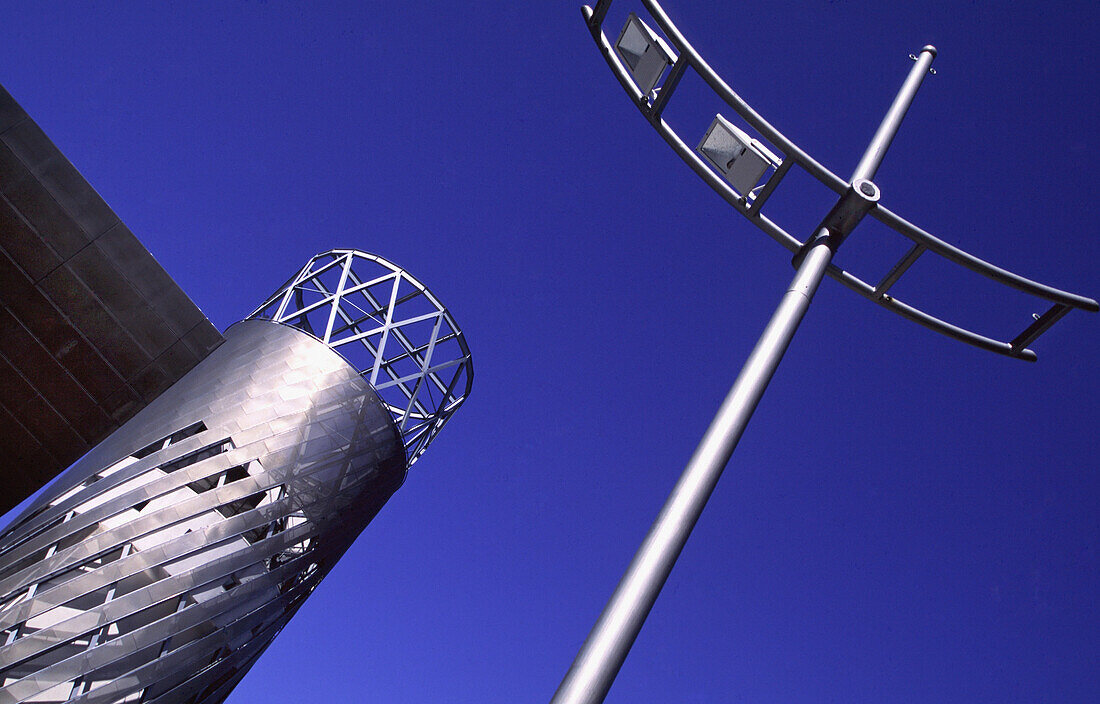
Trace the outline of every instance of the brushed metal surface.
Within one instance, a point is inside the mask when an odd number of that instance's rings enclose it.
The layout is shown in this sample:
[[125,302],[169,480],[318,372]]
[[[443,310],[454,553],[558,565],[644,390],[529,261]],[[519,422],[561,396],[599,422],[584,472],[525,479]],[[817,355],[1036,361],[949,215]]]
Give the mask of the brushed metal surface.
[[46,483],[171,385],[222,341],[220,334],[15,100],[0,86],[0,390],[0,514],[7,511]]
[[263,320],[246,320],[230,328],[218,349],[69,469],[0,538],[0,703],[34,701],[125,702],[220,702],[406,477],[406,453],[391,412],[357,370],[321,341],[291,327]]

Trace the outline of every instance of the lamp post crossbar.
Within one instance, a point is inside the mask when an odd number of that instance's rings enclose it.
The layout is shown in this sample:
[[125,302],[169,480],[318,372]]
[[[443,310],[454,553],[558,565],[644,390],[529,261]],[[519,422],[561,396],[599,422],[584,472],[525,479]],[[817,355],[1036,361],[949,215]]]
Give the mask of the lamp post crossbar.
[[555,694],[551,704],[598,704],[603,701],[652,607],[801,322],[839,244],[878,201],[878,188],[871,182],[936,52],[933,47],[925,47],[871,142],[845,191],[798,255],[797,272],[742,369],[616,589]]
[[[804,242],[763,213],[764,203],[795,165],[839,195],[846,191],[849,183],[825,167],[777,130],[734,91],[695,50],[656,1],[640,0],[677,55],[660,89],[646,96],[638,87],[602,28],[611,0],[601,0],[594,9],[585,5],[583,12],[588,28],[617,79],[655,130],[705,182],[740,213],[793,254],[804,248]],[[996,338],[940,318],[887,292],[921,255],[933,254],[1002,284],[1047,302],[1053,311],[1057,306],[1096,312],[1100,307],[1096,300],[1037,282],[992,264],[941,239],[887,209],[880,202],[868,214],[915,244],[876,284],[864,280],[832,262],[826,274],[866,298],[906,318],[935,331],[974,346],[1003,355],[1032,362],[1038,357],[1028,346],[1038,337],[1022,333]],[[693,70],[731,110],[784,156],[755,198],[737,192],[697,154],[662,116],[684,71]],[[1034,331],[1033,321],[1029,320],[1024,332]],[[1017,341],[1028,340],[1022,347]]]
[[[982,348],[1033,362],[1035,354],[1026,347],[1074,307],[1094,311],[1100,307],[1094,300],[1048,287],[998,268],[942,242],[882,208],[874,176],[934,58],[935,47],[924,47],[848,182],[839,179],[775,130],[746,104],[708,67],[653,0],[641,0],[679,55],[669,58],[666,44],[661,44],[660,55],[669,74],[662,86],[652,82],[653,60],[646,56],[647,83],[656,89],[641,91],[601,29],[611,0],[601,0],[595,9],[583,7],[586,21],[612,70],[654,128],[709,185],[751,221],[795,254],[796,274],[730,390],[619,583],[555,693],[550,704],[598,704],[603,701],[797,329],[823,277],[829,275],[884,306],[930,328]],[[1052,302],[1052,307],[1009,342],[1001,342],[937,319],[886,294],[887,290],[928,250],[993,279]],[[738,193],[698,156],[660,116],[685,70],[691,67],[751,126],[786,154],[766,183]],[[764,203],[794,163],[840,194],[837,202],[804,244],[760,213]],[[869,214],[915,242],[907,253],[874,287],[830,263],[842,240]],[[736,147],[727,153],[728,140],[714,149],[722,158],[706,157],[720,172],[724,158],[733,153],[726,171],[752,147],[752,159],[767,158],[771,153],[718,115],[714,125],[723,125]],[[632,59],[642,66],[636,37],[655,36],[644,24],[631,40]],[[631,14],[620,40],[639,19]],[[710,130],[698,147],[702,153],[710,135]],[[741,183],[743,171],[731,183]]]

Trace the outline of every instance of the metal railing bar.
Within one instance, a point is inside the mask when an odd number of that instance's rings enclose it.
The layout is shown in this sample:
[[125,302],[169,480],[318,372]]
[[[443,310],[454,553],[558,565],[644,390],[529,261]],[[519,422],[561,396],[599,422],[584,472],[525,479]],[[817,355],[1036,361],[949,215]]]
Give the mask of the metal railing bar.
[[610,5],[612,0],[599,0],[596,5],[594,10],[585,6],[589,13],[586,13],[586,20],[593,31],[599,31]]
[[681,79],[689,63],[685,56],[681,55],[674,63],[667,77],[658,90],[656,97],[652,105],[649,109],[649,113],[652,118],[659,118]]
[[926,248],[943,257],[975,272],[1009,286],[1044,299],[1093,312],[1100,311],[1100,305],[1093,299],[1054,288],[1028,279],[991,264],[936,237],[907,221],[880,205],[869,213],[872,217],[917,243],[923,244]]
[[785,158],[777,167],[776,170],[768,180],[761,191],[752,202],[748,209],[747,214],[750,218],[756,216],[760,211],[765,203],[775,190],[783,178],[795,163],[795,160],[789,160]]
[[1028,361],[1034,361],[1038,358],[1031,349],[1016,350],[1008,343],[979,334],[933,316],[888,295],[876,300],[873,287],[860,279],[834,265],[830,265],[827,272],[830,277],[867,298],[898,314],[931,330],[982,349],[1003,355]]
[[1056,303],[1039,317],[1027,328],[1010,343],[1013,348],[1021,349],[1030,344],[1070,311],[1071,307],[1060,303]]
[[874,292],[876,300],[881,299],[886,293],[916,261],[926,249],[925,245],[917,243],[913,246],[891,269],[874,288]]

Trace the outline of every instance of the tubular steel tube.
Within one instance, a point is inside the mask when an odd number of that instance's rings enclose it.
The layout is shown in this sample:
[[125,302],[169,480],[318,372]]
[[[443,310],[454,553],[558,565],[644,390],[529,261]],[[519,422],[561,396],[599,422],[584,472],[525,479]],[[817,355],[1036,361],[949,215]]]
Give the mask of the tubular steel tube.
[[[551,700],[551,704],[601,704],[610,688],[714,488],[793,337],[823,277],[829,269],[835,246],[865,214],[866,209],[836,225],[842,232],[832,232],[825,222],[815,233],[791,283],[765,329],[611,597]],[[866,198],[871,196],[863,187],[874,190],[874,207],[879,197],[874,183],[860,184],[861,179],[871,182],[935,55],[935,47],[925,46],[860,161],[834,212],[852,199],[851,188],[859,187]],[[684,53],[689,47],[661,14],[657,21]],[[675,149],[679,140],[670,140],[665,130],[658,129]],[[602,40],[598,22],[589,28]],[[619,74],[620,80],[630,93],[632,84]],[[709,183],[710,170],[697,170]],[[665,126],[659,118],[650,120],[654,126]],[[586,6],[586,18],[594,16]]]
[[927,44],[921,51],[886,115],[883,119],[870,144],[864,153],[851,178],[853,183],[858,179],[873,179],[900,125],[936,55],[936,48]]
[[832,257],[829,245],[823,243],[813,247],[807,254],[771,319],[619,584],[552,699],[550,704],[597,704],[603,701],[668,576],[802,319]]

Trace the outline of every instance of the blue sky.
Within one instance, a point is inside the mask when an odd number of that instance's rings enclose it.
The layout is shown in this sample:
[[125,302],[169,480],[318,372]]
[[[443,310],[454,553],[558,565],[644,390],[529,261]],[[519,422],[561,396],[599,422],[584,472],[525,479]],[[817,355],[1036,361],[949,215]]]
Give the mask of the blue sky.
[[[449,306],[470,340],[476,372],[472,396],[390,502],[231,696],[232,704],[280,701],[518,702],[548,701],[791,277],[789,256],[701,183],[638,115],[602,60],[574,3],[42,3],[1,3],[0,80],[220,329],[242,318],[314,253],[334,247],[365,248],[405,266]],[[1073,312],[1035,345],[1036,365],[994,356],[928,332],[826,280],[608,698],[607,702],[1090,702],[1100,699],[1100,484],[1097,480],[1100,316]],[[666,10],[714,68],[781,131],[842,177],[850,174],[910,65],[905,55],[933,42],[941,52],[876,180],[886,206],[935,234],[1022,275],[1094,297],[1100,295],[1095,210],[1100,12],[1093,3],[785,2],[742,4],[668,0]],[[985,282],[922,259],[898,295],[1008,339],[1042,308]],[[873,280],[905,247],[872,226],[853,234],[836,260]],[[804,237],[832,202],[807,183],[794,197],[774,198],[775,216]],[[717,106],[686,80],[668,116],[684,133],[703,133]],[[617,29],[632,3],[618,0],[609,25]]]

